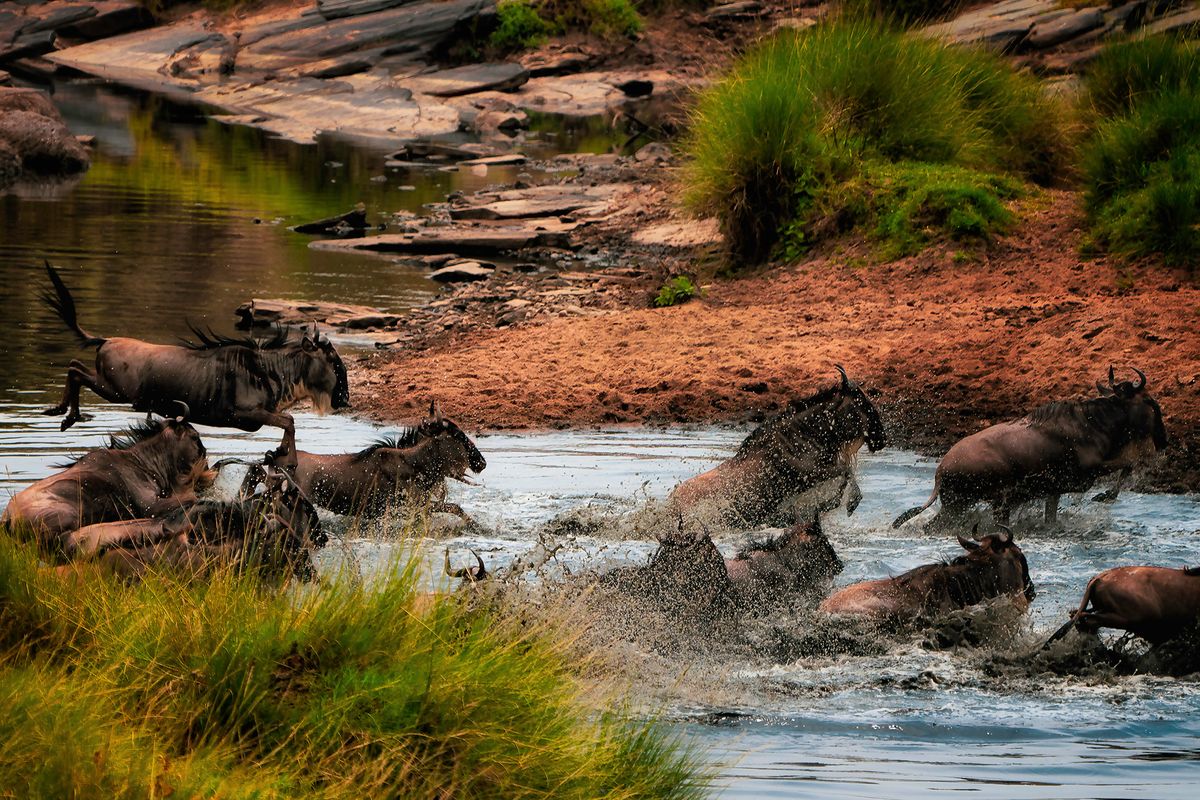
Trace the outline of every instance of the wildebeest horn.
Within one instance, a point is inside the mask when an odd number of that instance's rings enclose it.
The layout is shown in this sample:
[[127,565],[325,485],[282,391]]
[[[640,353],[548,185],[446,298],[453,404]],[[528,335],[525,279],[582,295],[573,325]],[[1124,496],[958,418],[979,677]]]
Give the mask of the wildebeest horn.
[[177,418],[180,422],[186,420],[190,414],[190,408],[187,403],[178,399],[171,401],[181,407],[183,413]]
[[979,526],[976,522],[971,531],[972,538],[969,539],[960,535],[956,537],[961,546],[966,550],[971,551],[980,549],[980,544],[973,539],[977,535]]
[[445,553],[444,566],[445,574],[450,577],[465,579],[475,582],[482,580],[487,577],[486,567],[481,557],[473,548],[469,548],[470,552],[475,556],[478,565],[476,568],[466,567],[456,569],[452,569],[449,554],[449,548],[445,548]]
[[1013,541],[1013,531],[1007,526],[998,524],[997,526],[1001,531],[1001,535],[998,535],[998,539],[1001,544],[1007,545]]
[[1109,383],[1110,388],[1115,388],[1115,371],[1114,366],[1110,365],[1108,373]]
[[1140,391],[1146,386],[1146,376],[1138,368],[1130,366],[1131,370],[1139,376],[1139,383],[1134,388],[1134,392]]
[[841,364],[833,364],[841,376],[841,389],[846,390],[851,388],[851,383],[845,370]]

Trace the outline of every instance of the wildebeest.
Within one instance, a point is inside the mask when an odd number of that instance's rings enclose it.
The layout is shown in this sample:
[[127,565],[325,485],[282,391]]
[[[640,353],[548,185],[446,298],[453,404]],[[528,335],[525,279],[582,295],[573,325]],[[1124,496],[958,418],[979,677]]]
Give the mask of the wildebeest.
[[285,458],[295,451],[294,420],[282,410],[308,397],[318,414],[350,405],[346,366],[327,337],[305,334],[295,342],[284,327],[267,339],[231,339],[192,329],[198,341],[166,346],[129,338],[103,338],[86,333],[78,323],[74,299],[56,271],[47,263],[46,269],[55,291],[43,297],[85,346],[97,348],[94,372],[80,360],[70,362],[62,403],[43,412],[48,415],[67,414],[62,423],[63,431],[82,418],[79,408],[80,387],[87,387],[108,402],[130,403],[135,410],[162,414],[175,413],[179,401],[188,405],[190,422],[253,432],[266,425],[285,430],[278,454]]
[[469,550],[476,559],[477,565],[458,568],[451,567],[449,548],[445,548],[444,573],[449,577],[461,579],[465,582],[474,583],[487,579],[488,575],[483,559],[473,548]]
[[792,593],[808,593],[819,591],[823,594],[834,577],[842,571],[843,565],[822,529],[819,516],[815,514],[810,522],[798,522],[786,533],[765,542],[755,543],[739,552],[735,558],[725,560],[726,573],[739,600],[745,605],[757,607]]
[[931,617],[968,607],[989,599],[1007,595],[1026,603],[1034,599],[1035,593],[1025,556],[1013,539],[1011,532],[1006,530],[986,536],[979,542],[959,536],[958,541],[967,553],[949,562],[924,565],[894,577],[856,583],[839,590],[820,604],[819,610],[828,614],[857,616],[883,621]]
[[[466,517],[461,508],[444,501],[446,477],[464,480],[467,470],[478,473],[486,468],[486,461],[470,438],[453,422],[443,417],[436,403],[431,403],[428,418],[393,437],[384,437],[355,454],[321,455],[297,450],[295,477],[301,489],[314,504],[340,514],[371,516],[380,516],[390,504],[419,502],[434,498],[433,510],[448,511]],[[261,467],[252,467],[243,484],[243,491],[258,481]]]
[[925,504],[902,513],[892,524],[895,528],[924,511],[940,497],[943,506],[931,524],[944,525],[958,520],[980,500],[990,503],[997,522],[1007,526],[1011,511],[1023,502],[1045,497],[1045,517],[1048,524],[1056,520],[1059,494],[1086,491],[1097,478],[1120,469],[1116,487],[1093,498],[1104,503],[1113,501],[1133,466],[1142,458],[1166,447],[1168,441],[1159,404],[1145,391],[1146,375],[1134,368],[1139,382],[1116,382],[1113,367],[1109,367],[1109,384],[1097,383],[1101,397],[1084,400],[1050,402],[1017,421],[990,426],[957,442],[943,457],[937,469],[933,492]]
[[96,558],[102,568],[127,578],[138,578],[149,570],[170,570],[199,578],[221,567],[256,570],[265,577],[286,577],[290,575],[306,580],[315,576],[310,554],[328,542],[314,508],[285,473],[274,471],[267,479],[267,490],[254,496],[230,501],[205,499],[161,519],[102,524],[86,527],[69,535],[67,545],[78,558]]
[[195,492],[211,480],[205,448],[196,430],[179,417],[135,425],[122,434],[111,437],[107,448],[90,451],[61,471],[36,482],[13,497],[0,520],[11,529],[27,526],[35,535],[44,552],[61,553],[64,534],[94,523],[160,516],[196,500]]
[[1154,566],[1132,566],[1105,570],[1089,581],[1078,609],[1072,612],[1071,619],[1048,640],[1049,644],[1063,637],[1072,627],[1094,634],[1099,628],[1113,628],[1128,631],[1153,644],[1160,644],[1192,631],[1200,620],[1200,568],[1179,569]]
[[864,442],[872,453],[886,446],[886,437],[879,415],[862,388],[850,380],[842,367],[836,366],[841,377],[839,383],[804,400],[793,401],[786,410],[761,425],[744,440],[735,455],[709,471],[681,483],[671,494],[667,503],[673,511],[691,515],[708,511],[726,523],[751,528],[786,516],[789,522],[793,514],[786,507],[788,502],[829,479],[841,478],[837,503],[849,488],[846,509],[852,514],[862,497],[854,475],[854,458]]

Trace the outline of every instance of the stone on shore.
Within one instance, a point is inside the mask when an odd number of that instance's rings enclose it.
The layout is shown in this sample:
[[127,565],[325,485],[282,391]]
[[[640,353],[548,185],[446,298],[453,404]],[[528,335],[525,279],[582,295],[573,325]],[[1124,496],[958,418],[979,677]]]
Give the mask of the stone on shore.
[[366,217],[366,206],[360,202],[354,209],[339,215],[294,226],[290,229],[294,232],[305,234],[342,234],[352,232],[361,232],[369,227]]
[[1050,48],[1101,27],[1104,23],[1104,13],[1098,8],[1088,8],[1064,15],[1048,22],[1036,22],[1022,44],[1026,48],[1038,50]]
[[518,88],[529,80],[529,71],[518,63],[499,62],[465,66],[402,78],[400,84],[413,91],[439,97],[451,97],[488,91],[506,92]]
[[617,192],[628,187],[622,184],[605,184],[594,186],[575,184],[554,184],[495,192],[482,192],[450,209],[451,218],[461,220],[509,220],[539,218],[556,218],[562,215],[582,212],[594,215],[603,213],[608,210],[609,202]]
[[0,186],[13,182],[21,177],[52,177],[78,173],[86,170],[90,164],[90,156],[87,149],[77,141],[67,128],[57,110],[43,92],[33,89],[0,87]]
[[378,325],[366,324],[371,321],[393,318],[392,325],[396,315],[389,315],[376,308],[358,305],[276,299],[254,298],[238,307],[234,312],[238,319],[236,327],[244,329],[275,324],[301,326],[313,323],[321,323],[332,326],[357,327],[387,327],[382,324]]
[[429,275],[430,279],[440,283],[460,283],[484,280],[492,276],[495,269],[474,261],[462,261],[449,264],[436,270]]
[[570,244],[569,234],[578,224],[539,219],[526,223],[507,225],[470,227],[452,226],[424,228],[415,233],[391,234],[344,240],[323,240],[310,243],[311,248],[320,249],[413,254],[457,253],[467,255],[492,255],[534,247],[569,248]]

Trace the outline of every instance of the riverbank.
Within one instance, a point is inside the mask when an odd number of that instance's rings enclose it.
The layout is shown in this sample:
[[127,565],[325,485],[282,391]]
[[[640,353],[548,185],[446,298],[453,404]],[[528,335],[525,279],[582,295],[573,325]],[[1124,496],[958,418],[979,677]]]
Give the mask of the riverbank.
[[[1030,201],[1020,229],[979,251],[943,245],[892,263],[872,263],[867,245],[844,240],[795,265],[773,267],[738,279],[709,279],[703,297],[674,308],[650,308],[651,291],[630,294],[626,302],[502,327],[464,312],[449,330],[429,326],[418,336],[351,366],[356,407],[375,420],[411,418],[434,395],[459,423],[490,428],[543,428],[639,423],[749,421],[780,409],[789,399],[809,393],[833,380],[838,362],[877,395],[895,444],[937,454],[967,432],[1019,415],[1047,400],[1091,395],[1109,366],[1142,368],[1164,410],[1173,445],[1140,478],[1142,489],[1189,492],[1200,482],[1200,290],[1186,275],[1102,257],[1088,260],[1078,255],[1083,223],[1077,193],[1054,190]],[[703,263],[702,251],[676,248],[673,263]],[[631,244],[628,261],[641,262],[654,251]],[[651,217],[639,227],[659,229],[672,222]]]

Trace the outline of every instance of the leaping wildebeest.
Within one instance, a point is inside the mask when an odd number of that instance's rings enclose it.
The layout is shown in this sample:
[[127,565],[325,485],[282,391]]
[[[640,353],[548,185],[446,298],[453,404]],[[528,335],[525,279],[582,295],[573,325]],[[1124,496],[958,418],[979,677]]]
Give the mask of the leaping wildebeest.
[[890,578],[865,581],[845,587],[824,600],[819,607],[820,611],[830,614],[863,617],[879,621],[900,621],[935,616],[971,606],[992,598],[1008,595],[1024,607],[1036,597],[1025,555],[1014,541],[1011,531],[1006,530],[986,536],[979,542],[959,536],[958,541],[967,553],[949,562],[924,565]]
[[318,414],[350,406],[346,367],[330,341],[319,334],[291,340],[286,329],[278,328],[274,336],[264,339],[232,339],[205,333],[192,327],[199,341],[173,345],[155,344],[132,338],[94,336],[79,327],[74,299],[56,271],[47,262],[46,270],[55,291],[43,297],[85,346],[97,348],[94,370],[78,359],[70,363],[62,403],[43,412],[48,415],[66,414],[61,426],[64,431],[83,417],[79,410],[79,390],[85,386],[110,403],[130,403],[136,411],[166,415],[176,412],[181,401],[189,408],[189,422],[254,432],[265,425],[283,429],[284,436],[277,455],[288,459],[295,450],[294,419],[282,410],[307,397]]
[[886,446],[886,437],[879,414],[861,387],[850,380],[842,366],[837,366],[840,382],[803,400],[792,401],[787,409],[764,423],[744,439],[736,454],[709,471],[685,481],[673,490],[668,500],[669,509],[689,516],[700,511],[714,512],[726,523],[753,528],[776,520],[782,515],[788,523],[794,516],[786,507],[787,503],[829,479],[841,478],[837,503],[850,490],[846,502],[847,513],[853,513],[862,496],[854,475],[855,456],[864,444],[873,452]]
[[66,534],[90,524],[159,516],[195,502],[197,492],[211,479],[204,445],[195,429],[180,417],[135,425],[123,434],[111,437],[108,447],[90,451],[59,472],[30,485],[12,498],[0,519],[0,523],[12,530],[29,527],[44,552],[62,554]]
[[1098,477],[1120,470],[1115,487],[1094,497],[1097,502],[1115,501],[1125,479],[1139,460],[1166,447],[1168,441],[1159,404],[1145,391],[1146,375],[1134,368],[1139,380],[1116,382],[1114,370],[1110,366],[1107,385],[1097,382],[1101,397],[1084,400],[1050,402],[1017,421],[996,424],[958,441],[943,457],[936,472],[933,492],[926,503],[902,513],[892,524],[897,527],[928,509],[940,496],[942,508],[930,524],[939,527],[959,521],[979,500],[991,504],[996,522],[1007,526],[1011,511],[1023,502],[1045,497],[1045,522],[1055,522],[1060,494],[1086,491]]
[[1049,644],[1063,637],[1074,627],[1093,634],[1102,627],[1128,631],[1153,644],[1160,644],[1193,630],[1200,619],[1200,567],[1179,569],[1155,566],[1131,566],[1110,569],[1100,573],[1089,581],[1078,609],[1071,612],[1071,619],[1048,640]]
[[[432,510],[449,512],[466,517],[461,507],[444,501],[446,477],[465,481],[467,470],[478,473],[486,469],[486,461],[473,442],[455,423],[445,418],[434,401],[425,420],[393,437],[383,437],[358,453],[326,455],[297,451],[295,478],[301,489],[314,504],[339,514],[374,517],[383,514],[389,505],[433,500]],[[263,467],[256,464],[247,474],[242,489],[244,493],[259,481]]]

